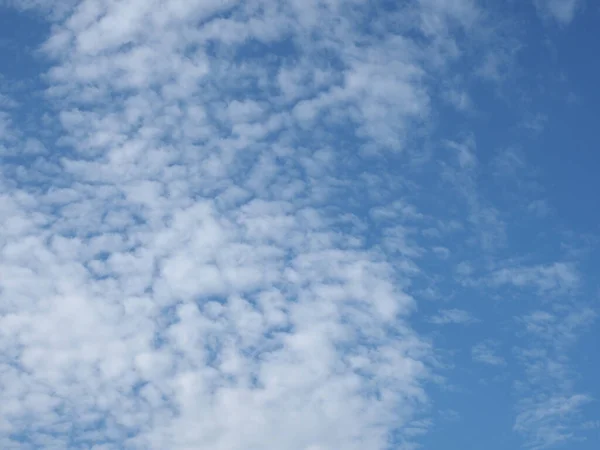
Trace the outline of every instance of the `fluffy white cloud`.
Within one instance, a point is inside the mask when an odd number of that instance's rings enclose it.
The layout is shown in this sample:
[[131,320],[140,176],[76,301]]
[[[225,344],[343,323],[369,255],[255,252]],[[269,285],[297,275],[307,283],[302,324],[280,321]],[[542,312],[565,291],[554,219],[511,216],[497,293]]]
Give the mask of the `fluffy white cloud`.
[[[22,99],[0,86],[0,443],[0,448],[183,449],[248,450],[415,449],[419,436],[434,427],[426,384],[439,378],[440,352],[410,322],[424,298],[453,297],[472,287],[531,289],[541,296],[576,292],[582,278],[572,263],[499,266],[493,254],[507,245],[507,220],[480,187],[488,159],[469,130],[437,136],[438,106],[450,104],[457,114],[475,111],[478,99],[466,86],[472,77],[502,80],[512,50],[497,46],[496,25],[476,1],[365,2],[358,0],[151,0],[0,1],[1,5],[44,16],[49,34],[38,50],[48,67]],[[564,321],[555,310],[522,315],[517,325],[536,339],[514,351],[525,369],[521,383],[530,389],[518,408],[515,429],[537,446],[567,439],[569,422],[589,397],[558,385],[571,379],[564,349],[576,339],[576,327],[591,323],[593,312],[572,310]],[[473,361],[500,367],[508,362],[496,340],[468,344]],[[459,308],[425,313],[436,325],[476,323],[480,315]],[[434,327],[439,335],[453,327]],[[533,388],[541,379],[542,393]]]
[[[415,301],[404,289],[418,270],[410,259],[421,254],[413,244],[403,244],[403,230],[388,228],[385,247],[365,244],[344,227],[361,227],[360,220],[336,213],[336,198],[350,190],[351,182],[336,165],[344,158],[343,147],[333,146],[327,128],[352,125],[367,151],[402,149],[412,125],[418,126],[429,115],[430,99],[425,77],[432,61],[449,57],[443,48],[424,52],[383,14],[374,19],[385,32],[381,39],[362,34],[352,10],[368,7],[360,2],[110,1],[86,0],[57,8],[41,1],[20,5],[51,13],[52,31],[41,50],[51,59],[45,95],[56,113],[46,119],[58,131],[52,154],[25,168],[4,166],[0,180],[3,216],[0,262],[0,360],[1,448],[303,449],[385,449],[391,432],[399,433],[398,445],[405,445],[424,428],[412,419],[428,402],[422,384],[430,375],[431,348],[406,323]],[[395,12],[423,18],[409,27],[433,40],[456,26],[473,26],[472,3],[450,9],[446,3],[427,2]],[[15,154],[28,146],[6,111],[0,116],[4,146]],[[398,213],[422,220],[416,209],[397,207]],[[387,216],[385,207],[374,215]]]

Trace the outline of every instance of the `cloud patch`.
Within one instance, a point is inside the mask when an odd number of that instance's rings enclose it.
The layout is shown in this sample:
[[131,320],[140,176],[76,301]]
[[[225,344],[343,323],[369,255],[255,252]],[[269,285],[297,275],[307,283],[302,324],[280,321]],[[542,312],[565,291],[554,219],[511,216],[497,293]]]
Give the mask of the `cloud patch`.
[[517,268],[506,268],[500,269],[493,273],[490,279],[491,283],[498,286],[507,285],[521,288],[524,287],[531,287],[544,294],[560,294],[572,291],[578,287],[580,280],[580,275],[576,268],[573,264],[565,262],[557,262],[549,265],[542,265],[528,266]]
[[430,322],[437,325],[456,324],[471,324],[476,323],[479,321],[474,317],[467,311],[459,309],[445,309],[441,310],[437,314],[429,319],[429,323]]
[[583,5],[583,0],[534,0],[534,4],[541,17],[545,19],[551,19],[555,21],[560,25],[565,26],[570,24],[574,19],[578,11]]
[[[414,449],[437,433],[436,417],[470,430],[467,396],[452,403],[436,387],[446,375],[458,394],[473,387],[481,370],[502,371],[511,383],[493,383],[500,411],[514,410],[514,432],[532,448],[570,442],[591,418],[582,416],[594,393],[575,385],[577,369],[569,352],[595,320],[595,310],[581,299],[590,292],[584,252],[573,251],[577,239],[553,222],[534,244],[562,243],[568,254],[548,256],[528,239],[532,218],[556,220],[552,191],[524,192],[522,180],[536,156],[514,151],[495,159],[495,148],[523,148],[513,140],[531,139],[531,130],[512,122],[522,122],[522,82],[550,89],[526,71],[511,79],[517,50],[531,45],[512,33],[512,18],[489,2],[424,0],[413,2],[310,1],[98,0],[0,2],[0,7],[45,19],[47,37],[37,45],[31,79],[0,81],[0,448],[175,449],[255,450]],[[429,300],[461,298],[460,308],[441,308]],[[503,193],[511,191],[524,201],[517,212]],[[527,109],[546,116],[533,91]],[[506,421],[492,421],[488,429],[504,437]],[[534,123],[539,138],[539,142],[549,130]],[[30,35],[24,31],[22,46],[31,48]],[[524,265],[524,254],[538,262]]]
[[502,366],[506,365],[506,361],[503,357],[498,355],[498,350],[500,345],[498,342],[491,340],[486,340],[486,341],[479,343],[472,347],[471,351],[472,359],[477,362],[493,366]]

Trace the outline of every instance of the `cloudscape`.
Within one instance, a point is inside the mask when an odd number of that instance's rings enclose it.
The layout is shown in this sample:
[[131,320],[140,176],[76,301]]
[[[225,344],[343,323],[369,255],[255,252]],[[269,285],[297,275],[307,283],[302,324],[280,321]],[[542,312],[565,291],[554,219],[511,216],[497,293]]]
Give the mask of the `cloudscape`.
[[309,450],[600,449],[600,371],[598,318],[600,222],[597,136],[600,98],[600,66],[594,57],[600,37],[600,7],[591,0],[0,0],[0,449],[183,450]]

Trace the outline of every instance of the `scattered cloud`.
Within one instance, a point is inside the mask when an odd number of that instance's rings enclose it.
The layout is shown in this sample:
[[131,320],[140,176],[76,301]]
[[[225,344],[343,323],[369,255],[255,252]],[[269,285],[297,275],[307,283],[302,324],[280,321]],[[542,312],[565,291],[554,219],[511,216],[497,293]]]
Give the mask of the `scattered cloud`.
[[[574,251],[557,262],[519,236],[532,219],[498,202],[487,169],[492,165],[504,175],[523,179],[524,158],[515,150],[495,159],[489,143],[501,140],[474,112],[484,109],[518,135],[526,136],[519,109],[512,117],[490,92],[506,83],[524,46],[506,25],[517,20],[477,0],[399,2],[343,0],[163,0],[1,1],[0,33],[15,33],[24,48],[37,47],[29,81],[0,79],[0,415],[0,448],[94,449],[353,450],[417,449],[424,434],[436,434],[434,418],[469,428],[461,400],[449,405],[433,386],[445,375],[456,385],[469,385],[475,371],[458,368],[452,358],[470,352],[473,363],[499,367],[508,365],[510,348],[524,372],[513,382],[520,394],[514,429],[533,449],[570,441],[580,428],[594,428],[592,419],[581,414],[593,395],[576,388],[569,352],[597,317],[594,309],[579,302],[588,277],[582,254]],[[538,10],[565,24],[571,21],[581,2],[535,2]],[[552,193],[538,193],[523,204],[538,219],[552,220]],[[38,43],[20,26],[33,17],[44,22],[45,38]],[[506,298],[500,309],[491,299],[503,297],[507,287],[528,294],[527,308]],[[432,298],[465,298],[462,308],[432,310]],[[453,338],[434,341],[418,328],[425,320],[436,325],[434,333]],[[487,341],[480,342],[479,327],[440,326],[473,324],[485,317]],[[525,127],[546,134],[542,112]],[[537,266],[514,263],[527,251],[535,252]],[[519,148],[502,141],[500,148]]]
[[[409,326],[416,302],[407,290],[423,249],[410,237],[418,231],[393,222],[422,220],[424,215],[407,201],[368,201],[366,180],[383,180],[378,167],[362,168],[362,154],[400,153],[431,114],[430,71],[453,61],[453,30],[478,26],[475,2],[429,2],[395,7],[386,15],[358,2],[178,1],[152,2],[87,0],[60,4],[36,0],[17,7],[46,16],[50,34],[39,50],[49,64],[38,89],[46,115],[33,118],[56,135],[35,136],[50,153],[5,162],[0,173],[4,223],[0,262],[0,379],[3,385],[0,448],[149,448],[276,449],[385,448],[392,434],[406,447],[429,427],[415,418],[429,403],[423,385],[431,375],[431,346]],[[6,153],[21,154],[29,147],[12,101],[3,95],[0,123]],[[368,206],[382,229],[374,243],[356,235],[366,226],[350,208],[355,196],[362,207]],[[352,149],[348,153],[339,139],[349,132]],[[419,19],[395,28],[401,16]],[[436,45],[423,47],[411,32]]]
[[437,325],[456,324],[471,324],[479,321],[475,318],[467,311],[459,309],[445,309],[441,310],[437,314],[429,319],[429,323],[430,322]]
[[573,20],[577,12],[583,5],[583,0],[534,0],[534,4],[541,17],[545,19],[551,19],[564,26],[569,25]]
[[477,159],[475,155],[475,142],[472,136],[469,136],[464,142],[448,141],[447,140],[446,144],[449,148],[456,152],[456,157],[458,161],[460,168],[465,169],[471,169],[476,167],[477,163]]
[[537,134],[541,133],[544,129],[546,125],[548,120],[548,116],[542,113],[538,113],[531,116],[524,121],[523,126],[527,129],[531,130],[532,133]]
[[600,420],[595,420],[597,421],[587,421],[582,424],[581,428],[587,430],[593,430],[600,429]]
[[537,216],[541,218],[548,216],[552,211],[552,210],[547,201],[543,199],[538,199],[540,200],[535,200],[530,202],[527,207],[528,211]]
[[596,319],[596,313],[588,307],[573,306],[568,309],[561,307],[555,307],[555,311],[535,311],[519,319],[528,337],[528,346],[518,349],[517,355],[524,367],[526,375],[526,382],[521,388],[521,400],[516,407],[518,412],[515,422],[514,429],[526,437],[528,447],[541,449],[572,441],[576,436],[573,431],[575,425],[581,420],[582,408],[593,400],[590,395],[576,391],[574,380],[576,375],[569,364],[571,348]]
[[435,246],[437,247],[433,247],[432,251],[440,258],[446,260],[444,259],[448,259],[450,256],[451,252],[448,248],[439,246]]
[[484,198],[480,194],[478,187],[480,182],[479,162],[476,153],[476,141],[473,135],[468,135],[459,140],[446,140],[443,145],[448,149],[451,156],[448,163],[444,164],[443,181],[455,190],[465,202],[466,209],[465,217],[472,231],[469,242],[478,246],[489,252],[504,245],[506,238],[506,225],[500,216],[499,211]]
[[573,395],[569,396],[555,396],[537,401],[525,401],[520,404],[521,410],[518,414],[515,422],[514,429],[528,436],[527,447],[535,449],[549,448],[572,440],[573,436],[569,431],[568,423],[576,423],[580,408],[591,401],[589,397],[582,395]]
[[520,288],[525,287],[531,287],[543,294],[560,294],[572,291],[578,287],[580,280],[580,275],[576,268],[572,263],[562,262],[558,262],[551,264],[499,269],[491,275],[490,282],[495,285],[509,285]]
[[504,366],[506,363],[505,359],[497,354],[500,346],[498,342],[491,340],[487,340],[472,347],[471,352],[472,357],[474,361],[485,364],[493,366]]
[[468,92],[459,88],[451,88],[446,90],[444,94],[446,101],[456,108],[458,111],[465,112],[471,112],[474,108],[473,102]]
[[526,168],[526,164],[524,156],[518,149],[510,148],[502,151],[493,159],[493,164],[495,172],[498,176],[509,177],[517,177],[522,170]]

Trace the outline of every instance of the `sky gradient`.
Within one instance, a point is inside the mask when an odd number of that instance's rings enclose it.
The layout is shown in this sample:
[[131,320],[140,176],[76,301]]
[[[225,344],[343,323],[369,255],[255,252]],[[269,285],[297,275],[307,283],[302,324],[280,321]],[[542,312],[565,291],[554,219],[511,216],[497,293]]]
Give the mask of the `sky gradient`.
[[600,447],[599,267],[600,223],[597,134],[600,111],[600,66],[595,55],[600,37],[600,8],[593,0],[245,0],[0,0],[0,449],[183,450],[329,450],[596,449]]

